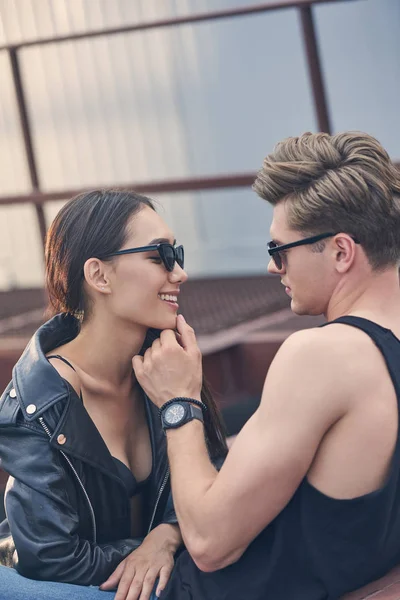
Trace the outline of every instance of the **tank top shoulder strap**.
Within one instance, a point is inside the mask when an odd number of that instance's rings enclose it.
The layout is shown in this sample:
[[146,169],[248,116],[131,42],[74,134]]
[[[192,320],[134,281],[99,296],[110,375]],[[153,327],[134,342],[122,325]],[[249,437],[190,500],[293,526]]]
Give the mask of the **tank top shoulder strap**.
[[[322,327],[332,324],[342,323],[353,326],[360,329],[364,331],[372,337],[382,335],[387,336],[388,333],[393,335],[391,331],[374,322],[364,318],[350,315],[346,315],[338,318],[332,321],[319,325]],[[398,341],[400,346],[400,340],[398,340]],[[396,340],[395,336],[393,336]]]
[[73,370],[76,372],[76,370],[68,360],[63,357],[59,355],[51,355],[47,356],[47,359],[58,359],[65,363],[66,364]]
[[[48,354],[47,359],[58,359],[60,360],[66,364],[75,372],[76,372],[76,370],[70,362],[65,358],[60,355],[49,355]],[[81,401],[83,402],[82,392],[80,390],[80,392],[79,396]]]

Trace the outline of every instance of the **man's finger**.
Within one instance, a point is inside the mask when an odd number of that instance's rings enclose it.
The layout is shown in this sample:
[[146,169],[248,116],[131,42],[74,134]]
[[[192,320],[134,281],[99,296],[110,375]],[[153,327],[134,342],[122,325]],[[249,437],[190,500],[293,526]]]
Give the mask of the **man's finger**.
[[152,347],[150,346],[145,352],[143,357],[143,361],[145,364],[145,362],[150,360],[152,355]]
[[173,567],[165,566],[160,570],[159,579],[159,580],[156,591],[156,596],[160,596],[161,593],[165,588],[167,584],[171,574],[172,570]]
[[110,576],[104,583],[100,585],[100,589],[103,590],[108,591],[106,590],[116,589],[119,582],[123,574],[125,565],[122,561]]
[[175,331],[176,340],[181,347],[183,347],[181,339],[181,334],[179,332]]
[[176,335],[174,331],[170,329],[166,329],[161,332],[160,337],[160,342],[162,346],[172,346],[176,345],[177,341],[176,340]]
[[154,351],[158,350],[161,346],[161,342],[159,338],[156,338],[152,344],[151,348],[152,348],[153,352]]
[[139,355],[135,355],[132,360],[132,365],[137,379],[141,379],[140,378],[143,372],[143,357]]
[[177,322],[177,326],[178,332],[181,337],[181,345],[187,350],[197,348],[197,343],[195,333],[192,327],[187,324],[183,316],[184,315],[178,315]]

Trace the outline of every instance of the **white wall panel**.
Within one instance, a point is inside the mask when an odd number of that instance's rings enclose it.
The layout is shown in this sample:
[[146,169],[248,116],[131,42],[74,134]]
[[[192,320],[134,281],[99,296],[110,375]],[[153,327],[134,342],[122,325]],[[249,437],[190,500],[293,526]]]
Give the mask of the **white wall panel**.
[[29,177],[23,149],[21,131],[17,113],[14,88],[12,83],[9,58],[6,52],[0,52],[0,195],[19,193],[26,193],[30,188]]
[[334,5],[319,6],[316,14],[329,100],[332,116],[334,131],[353,130],[362,130],[376,136],[394,158],[400,159],[400,0],[369,0],[343,3],[340,10]]
[[0,290],[6,290],[21,287],[40,287],[43,282],[43,268],[42,247],[34,208],[30,204],[7,207],[0,207]]
[[[259,168],[264,157],[281,138],[317,128],[297,12],[290,10],[183,26],[22,49],[20,55],[42,188],[48,191],[70,188],[108,186],[144,181],[253,170]],[[316,23],[334,130],[359,129],[371,132],[381,140],[395,158],[400,158],[400,119],[399,115],[400,79],[400,4],[392,0],[364,0],[332,3],[315,8]],[[186,248],[188,271],[194,276],[264,272],[266,265],[265,247],[272,211],[248,189],[158,196],[164,216]],[[187,14],[253,4],[252,0],[47,0],[0,0],[0,44],[134,23]],[[18,194],[30,190],[6,53],[0,53],[0,194]],[[21,264],[4,257],[0,286],[40,283],[41,269],[37,259],[41,252],[33,210],[28,214],[23,207],[1,209],[2,227],[15,228],[19,237],[27,237],[27,227],[38,243],[32,255],[32,270],[23,267],[27,250],[21,249]],[[0,238],[0,258],[9,255],[7,236]],[[45,209],[49,222],[59,204],[50,202]]]

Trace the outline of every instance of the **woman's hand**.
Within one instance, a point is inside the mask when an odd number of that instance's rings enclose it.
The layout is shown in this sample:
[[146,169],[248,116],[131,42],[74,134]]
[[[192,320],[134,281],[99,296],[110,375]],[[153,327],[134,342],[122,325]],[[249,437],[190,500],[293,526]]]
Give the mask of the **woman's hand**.
[[161,524],[149,533],[141,545],[122,561],[108,579],[99,588],[104,591],[112,590],[118,587],[114,600],[149,600],[153,590],[156,580],[159,579],[156,592],[157,597],[166,586],[174,565],[174,554],[182,542],[180,531],[178,525]]

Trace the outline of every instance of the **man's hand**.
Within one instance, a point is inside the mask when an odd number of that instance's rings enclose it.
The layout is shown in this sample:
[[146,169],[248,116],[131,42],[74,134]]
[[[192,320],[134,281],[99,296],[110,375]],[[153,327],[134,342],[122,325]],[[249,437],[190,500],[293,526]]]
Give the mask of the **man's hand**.
[[160,336],[145,353],[144,358],[138,355],[133,358],[132,362],[136,377],[139,383],[154,404],[160,407],[167,401],[175,397],[188,397],[200,400],[202,381],[202,372],[201,353],[198,347],[194,331],[186,322],[181,314],[177,319],[177,328],[180,335],[178,343],[175,332],[168,330],[163,331]]
[[106,591],[118,588],[114,600],[149,600],[158,577],[159,579],[156,592],[158,597],[166,586],[174,566],[174,555],[181,542],[181,536],[179,532],[179,528],[175,525],[162,524],[149,533],[141,545],[122,561],[111,575],[100,587],[101,590]]

